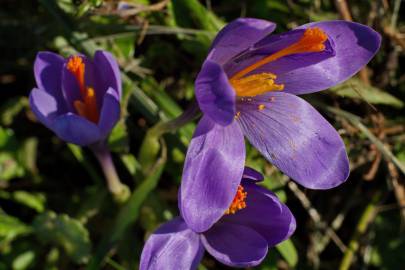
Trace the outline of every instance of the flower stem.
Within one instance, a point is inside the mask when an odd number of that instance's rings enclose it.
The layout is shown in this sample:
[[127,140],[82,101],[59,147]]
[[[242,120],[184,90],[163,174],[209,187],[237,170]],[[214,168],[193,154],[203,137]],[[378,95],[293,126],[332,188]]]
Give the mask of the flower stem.
[[129,188],[125,185],[121,183],[120,179],[116,171],[110,152],[105,145],[98,145],[96,146],[90,147],[98,160],[100,164],[106,179],[108,188],[114,198],[118,202],[125,202],[128,198],[130,194]]
[[179,116],[174,119],[167,121],[158,123],[151,128],[150,131],[149,135],[152,136],[159,137],[168,132],[178,129],[192,121],[199,116],[200,112],[200,110],[196,101],[194,100],[184,112]]
[[148,173],[155,163],[159,153],[161,149],[161,144],[159,141],[162,135],[168,132],[171,132],[178,129],[183,126],[192,121],[200,114],[200,110],[196,101],[194,101],[181,115],[174,119],[167,121],[163,121],[159,122],[149,129],[142,144],[140,148],[139,157],[139,161],[141,165],[143,172]]

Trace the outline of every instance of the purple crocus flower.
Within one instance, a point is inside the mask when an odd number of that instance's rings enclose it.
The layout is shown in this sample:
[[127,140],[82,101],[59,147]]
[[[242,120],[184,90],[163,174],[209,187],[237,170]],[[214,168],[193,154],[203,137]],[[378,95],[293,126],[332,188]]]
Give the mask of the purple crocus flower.
[[[234,267],[250,267],[258,265],[265,258],[269,247],[273,247],[291,236],[296,226],[295,219],[287,206],[280,202],[274,194],[254,183],[263,179],[261,174],[249,168],[245,168],[243,179],[238,181],[238,189],[231,203],[223,210],[221,219],[203,232],[194,232],[183,218],[178,217],[163,225],[149,237],[142,252],[140,266],[140,270],[151,270],[170,269],[183,270],[196,269],[202,257],[205,250],[223,264]],[[199,213],[200,219],[204,219],[206,212]]]
[[96,51],[93,60],[81,55],[75,55],[65,59],[59,55],[49,52],[39,52],[35,60],[34,69],[35,79],[38,86],[30,92],[30,106],[39,121],[54,132],[63,140],[79,145],[90,145],[104,140],[120,118],[121,81],[119,68],[116,61],[110,53],[103,51]]
[[[335,130],[313,107],[297,95],[315,92],[331,87],[351,77],[370,61],[380,46],[380,35],[369,27],[356,23],[344,21],[327,21],[306,24],[286,33],[269,35],[275,28],[275,23],[262,20],[245,18],[233,21],[221,30],[215,39],[195,83],[196,96],[200,109],[205,113],[199,123],[188,150],[183,175],[181,194],[182,215],[195,231],[204,231],[221,217],[221,208],[232,201],[231,191],[236,192],[239,178],[242,174],[245,156],[244,136],[270,162],[291,178],[305,187],[315,189],[327,189],[337,186],[347,179],[349,172],[349,164],[343,141]],[[209,218],[203,221],[197,217],[201,211],[210,211]]]

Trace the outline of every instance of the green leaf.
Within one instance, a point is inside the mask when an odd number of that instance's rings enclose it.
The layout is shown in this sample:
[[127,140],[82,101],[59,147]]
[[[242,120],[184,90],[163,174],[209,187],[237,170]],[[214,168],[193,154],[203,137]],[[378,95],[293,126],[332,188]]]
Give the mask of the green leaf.
[[174,0],[171,2],[177,25],[181,26],[190,27],[197,27],[201,29],[212,31],[217,31],[222,28],[223,22],[213,13],[209,11],[197,0]]
[[129,148],[129,142],[127,130],[125,123],[125,119],[123,117],[116,125],[112,131],[108,139],[108,144],[111,151],[116,152],[128,152]]
[[374,223],[374,231],[375,238],[372,242],[373,246],[371,258],[371,264],[381,270],[398,269],[402,269],[405,262],[405,257],[402,255],[405,247],[405,237],[403,233],[401,233],[401,222],[398,214],[394,211],[388,212],[378,215]]
[[401,108],[405,105],[402,101],[388,93],[378,88],[371,86],[367,85],[362,82],[357,78],[352,78],[344,83],[337,86],[331,88],[332,91],[339,96],[357,99],[361,99],[372,104],[378,104],[389,105],[397,108]]
[[37,153],[38,139],[34,137],[29,137],[31,138],[28,138],[24,141],[23,142],[19,151],[17,154],[18,155],[18,159],[24,168],[25,168],[33,174],[36,174],[37,172],[36,159],[37,161]]
[[280,253],[285,260],[286,260],[290,267],[294,267],[297,265],[298,259],[297,251],[293,243],[290,239],[288,239],[276,246],[276,248]]
[[28,268],[33,262],[35,258],[35,254],[34,251],[30,250],[28,250],[18,255],[14,260],[12,264],[12,266],[13,270],[23,270]]
[[33,223],[33,227],[38,238],[43,242],[47,244],[50,243],[63,247],[66,253],[77,263],[82,263],[87,261],[89,257],[91,249],[91,243],[89,239],[89,234],[86,228],[78,221],[65,214],[58,215],[53,212],[46,212],[36,217]]
[[17,237],[25,234],[30,233],[31,229],[30,227],[22,222],[16,218],[5,213],[1,211],[0,212],[0,245],[3,241],[7,242],[11,241]]
[[133,176],[135,176],[136,172],[141,168],[141,166],[137,160],[134,155],[130,154],[123,154],[119,157],[121,157],[121,160],[127,169],[129,173]]
[[14,200],[22,204],[35,210],[40,213],[44,211],[45,207],[45,202],[46,200],[44,194],[40,193],[31,193],[24,191],[16,191],[14,192],[13,193],[13,200]]
[[28,107],[28,101],[27,97],[16,97],[8,100],[4,102],[0,108],[0,120],[3,125],[7,126],[11,125],[14,119],[23,109]]
[[95,254],[87,266],[86,270],[93,270],[100,269],[100,266],[106,255],[114,245],[116,245],[123,235],[126,229],[138,219],[141,206],[149,195],[156,187],[159,181],[161,175],[166,164],[167,152],[165,145],[162,145],[162,152],[160,157],[156,161],[155,165],[154,165],[150,175],[145,175],[145,179],[136,188],[127,202],[122,208],[115,219],[112,229],[107,233],[105,235],[98,247]]
[[16,160],[13,155],[12,155],[8,153],[1,153],[0,151],[0,181],[5,180],[9,180],[14,178],[21,177],[24,175],[24,169]]
[[10,180],[10,179],[23,176],[25,172],[24,168],[19,162],[17,157],[19,145],[14,135],[14,133],[11,129],[7,129],[0,127],[0,180]]
[[13,130],[5,128],[0,127],[0,151],[3,151],[12,152],[16,150],[18,146],[18,143],[14,136],[14,134]]

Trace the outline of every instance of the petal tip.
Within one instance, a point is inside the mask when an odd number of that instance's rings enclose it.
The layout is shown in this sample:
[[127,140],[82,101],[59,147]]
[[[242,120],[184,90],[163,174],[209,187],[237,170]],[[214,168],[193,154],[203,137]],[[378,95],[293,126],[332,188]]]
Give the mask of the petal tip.
[[223,126],[229,125],[234,119],[236,111],[236,94],[229,82],[227,76],[221,66],[213,61],[207,60],[203,65],[201,70],[197,77],[195,85],[195,93],[200,109],[206,114],[215,122]]

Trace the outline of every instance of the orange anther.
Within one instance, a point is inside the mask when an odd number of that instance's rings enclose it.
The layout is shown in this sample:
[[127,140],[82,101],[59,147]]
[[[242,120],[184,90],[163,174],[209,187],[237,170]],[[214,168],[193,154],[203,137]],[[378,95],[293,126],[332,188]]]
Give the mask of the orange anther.
[[84,102],[86,106],[87,118],[91,121],[95,123],[98,123],[99,118],[99,114],[98,110],[96,97],[94,89],[92,87],[88,87],[86,93],[86,95],[84,99]]
[[238,211],[245,208],[246,206],[247,191],[246,193],[242,185],[239,185],[237,191],[237,192],[230,206],[225,212],[225,214],[234,214]]
[[86,107],[84,103],[83,102],[79,100],[75,100],[73,104],[78,114],[84,117],[86,117],[87,113],[86,111]]
[[85,80],[84,76],[85,70],[85,65],[81,57],[76,55],[72,57],[71,57],[68,62],[66,66],[69,71],[74,75],[78,83],[82,96],[86,95],[85,94]]
[[[284,84],[276,84],[274,80],[277,79],[275,75],[271,73],[261,73],[257,74],[249,75],[245,77],[239,79],[235,79],[229,80],[232,86],[237,95],[241,97],[244,96],[254,96],[262,94],[269,91],[280,91],[284,89]],[[250,101],[249,97],[246,101]]]
[[76,79],[79,86],[80,91],[82,98],[79,100],[74,101],[73,105],[79,115],[80,115],[97,124],[99,119],[99,114],[97,104],[96,95],[94,90],[91,86],[86,88],[85,83],[85,65],[83,61],[82,57],[75,55],[69,59],[68,64],[67,62],[66,68],[73,74]]

